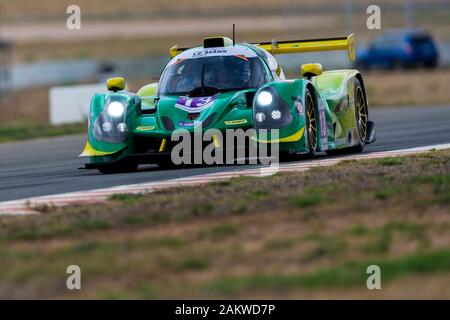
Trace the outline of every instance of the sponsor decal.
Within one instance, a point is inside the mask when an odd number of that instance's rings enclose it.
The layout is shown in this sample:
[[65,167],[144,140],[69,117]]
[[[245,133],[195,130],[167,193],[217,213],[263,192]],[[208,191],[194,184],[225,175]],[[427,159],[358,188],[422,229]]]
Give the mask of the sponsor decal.
[[176,103],[175,102],[175,107],[190,112],[199,112],[211,106],[218,95],[217,93],[216,95],[207,97],[200,97],[192,98],[185,96],[180,96]]
[[182,127],[192,127],[194,126],[194,122],[188,121],[179,121],[178,125]]
[[350,129],[348,129],[347,134],[347,144],[348,146],[352,146],[353,144],[353,139],[352,130]]
[[246,59],[257,57],[256,52],[249,48],[241,45],[237,45],[235,46],[224,47],[210,48],[205,48],[199,47],[190,49],[185,51],[181,53],[175,57],[169,62],[168,66],[178,63],[185,59],[194,59],[206,57],[219,56],[235,56],[239,58]]
[[202,121],[179,121],[178,124],[179,126],[184,127],[191,127],[200,126],[202,125]]
[[227,53],[227,49],[223,48],[213,48],[211,49],[205,49],[193,52],[192,55],[193,58],[201,57],[211,55],[226,55]]
[[320,97],[318,100],[319,113],[320,117],[320,127],[321,145],[321,149],[323,150],[327,150],[328,148],[328,125],[327,125],[325,109],[323,101]]
[[354,146],[358,145],[359,141],[359,132],[357,128],[355,127],[353,128],[348,128],[347,131],[347,146]]
[[356,128],[353,128],[353,136],[354,138],[353,145],[357,145],[359,142],[359,132],[358,128],[354,127]]
[[300,116],[303,116],[304,114],[303,106],[301,102],[301,98],[299,97],[294,97],[290,98],[294,101],[294,106],[296,107],[297,111]]

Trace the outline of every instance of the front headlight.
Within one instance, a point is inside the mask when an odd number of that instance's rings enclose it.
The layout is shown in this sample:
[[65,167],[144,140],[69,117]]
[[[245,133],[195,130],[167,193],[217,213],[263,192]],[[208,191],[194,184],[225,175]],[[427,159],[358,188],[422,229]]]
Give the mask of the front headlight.
[[107,108],[108,114],[112,117],[117,118],[122,116],[124,113],[125,107],[122,103],[117,101],[112,101],[108,106],[108,110]]
[[262,112],[258,112],[257,114],[256,112],[255,118],[257,122],[262,122],[264,121],[266,117],[264,113]]
[[280,95],[275,88],[269,86],[262,89],[256,94],[253,106],[254,124],[257,129],[279,129],[288,126],[292,120],[292,113],[289,106]]
[[126,139],[128,135],[127,118],[126,120],[127,108],[127,102],[125,99],[121,99],[117,97],[109,97],[106,102],[103,111],[98,115],[93,123],[93,136],[99,141],[114,143],[123,143]]
[[277,120],[279,120],[281,117],[282,116],[281,111],[277,110],[273,110],[275,111],[272,111],[271,115],[272,119]]
[[261,106],[267,106],[271,104],[273,100],[273,98],[272,94],[268,91],[262,91],[258,94],[257,99],[257,103]]

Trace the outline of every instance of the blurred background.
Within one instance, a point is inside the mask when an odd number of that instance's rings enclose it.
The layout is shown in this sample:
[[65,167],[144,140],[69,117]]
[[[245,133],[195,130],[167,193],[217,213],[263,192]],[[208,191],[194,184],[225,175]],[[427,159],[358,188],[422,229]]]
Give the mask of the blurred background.
[[[33,2],[26,0],[0,0],[0,124],[2,128],[49,123],[49,89],[54,86],[94,83],[99,83],[112,74],[126,77],[130,90],[137,90],[146,83],[155,82],[168,59],[168,49],[174,45],[189,46],[200,44],[203,37],[214,35],[231,36],[232,24],[236,24],[237,40],[249,42],[343,36],[352,32],[356,34],[358,53],[364,55],[368,48],[373,48],[377,38],[386,34],[390,29],[427,30],[438,51],[437,65],[422,63],[411,65],[396,62],[393,66],[358,65],[370,70],[365,71],[369,100],[373,106],[437,105],[450,103],[450,91],[447,84],[450,79],[450,0],[386,0],[382,1],[318,0],[307,3],[291,0],[213,0],[187,0],[183,1],[167,0],[107,0],[42,0]],[[288,76],[298,78],[300,64],[307,62],[321,62],[325,69],[351,67],[345,52],[289,55],[279,58]],[[67,7],[76,3],[81,9],[81,30],[70,30],[66,29]],[[381,7],[381,30],[369,30],[366,26],[367,6],[375,4]],[[401,44],[398,51],[412,50],[408,45]],[[80,125],[80,132],[86,128]]]

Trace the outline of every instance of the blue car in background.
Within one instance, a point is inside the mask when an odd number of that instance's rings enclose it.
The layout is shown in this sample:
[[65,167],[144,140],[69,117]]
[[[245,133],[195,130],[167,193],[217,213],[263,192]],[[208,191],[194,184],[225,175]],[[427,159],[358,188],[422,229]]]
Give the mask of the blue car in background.
[[391,30],[386,32],[376,39],[366,48],[357,52],[357,59],[355,63],[356,68],[361,69],[384,69],[422,67],[433,68],[437,66],[439,58],[438,50],[434,41],[430,34],[422,30]]

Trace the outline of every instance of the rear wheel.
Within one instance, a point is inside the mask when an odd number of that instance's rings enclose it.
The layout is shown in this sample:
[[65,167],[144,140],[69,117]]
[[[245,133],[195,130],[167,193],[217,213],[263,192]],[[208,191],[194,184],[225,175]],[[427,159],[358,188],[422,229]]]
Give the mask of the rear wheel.
[[355,147],[355,152],[362,152],[365,146],[367,136],[368,128],[367,121],[368,123],[368,109],[367,102],[365,97],[364,90],[359,80],[359,79],[355,78],[355,108],[356,122],[359,135],[359,145]]

